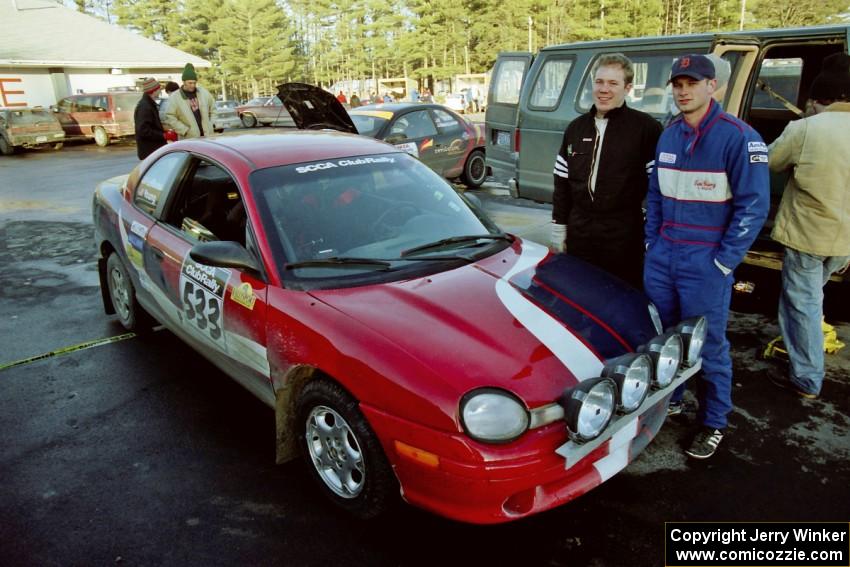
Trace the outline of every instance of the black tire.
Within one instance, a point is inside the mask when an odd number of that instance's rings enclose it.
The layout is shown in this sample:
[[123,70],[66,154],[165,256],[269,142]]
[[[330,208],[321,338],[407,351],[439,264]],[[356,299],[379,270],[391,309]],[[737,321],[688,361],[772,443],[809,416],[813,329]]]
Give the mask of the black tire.
[[223,132],[224,130],[224,128],[215,128],[213,129],[215,133],[219,133],[219,134]]
[[5,155],[11,155],[15,152],[15,148],[0,134],[0,154]]
[[117,254],[113,252],[107,260],[107,272],[106,277],[110,300],[121,324],[129,331],[143,332],[149,330],[153,325],[154,321],[150,316],[138,303],[132,281],[124,264]]
[[[395,477],[378,440],[358,407],[358,402],[338,384],[329,380],[319,378],[307,384],[298,399],[296,413],[299,451],[310,474],[323,492],[337,505],[360,519],[373,518],[385,512],[398,501],[399,488]],[[320,428],[328,428],[323,433]]]
[[477,189],[482,185],[486,177],[485,156],[484,150],[477,149],[472,151],[466,161],[461,179],[466,186],[471,189]]
[[101,127],[95,127],[93,130],[94,139],[96,144],[101,147],[105,147],[109,145],[110,139],[108,133]]
[[245,113],[241,115],[241,120],[244,127],[248,128],[252,128],[257,126],[257,119],[253,114],[249,113]]

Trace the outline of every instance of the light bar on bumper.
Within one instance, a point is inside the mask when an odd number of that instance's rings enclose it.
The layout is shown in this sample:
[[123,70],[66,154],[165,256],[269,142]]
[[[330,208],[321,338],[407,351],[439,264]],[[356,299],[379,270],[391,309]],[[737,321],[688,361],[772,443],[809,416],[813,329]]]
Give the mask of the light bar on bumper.
[[687,319],[679,323],[673,330],[681,336],[684,344],[684,364],[689,367],[694,365],[699,359],[704,345],[707,333],[707,321],[705,317],[701,316]]
[[631,413],[639,408],[648,394],[652,382],[653,368],[651,359],[647,354],[637,353],[629,353],[608,361],[607,361],[602,373],[603,377],[609,377],[616,383],[618,392],[618,412],[626,414]]

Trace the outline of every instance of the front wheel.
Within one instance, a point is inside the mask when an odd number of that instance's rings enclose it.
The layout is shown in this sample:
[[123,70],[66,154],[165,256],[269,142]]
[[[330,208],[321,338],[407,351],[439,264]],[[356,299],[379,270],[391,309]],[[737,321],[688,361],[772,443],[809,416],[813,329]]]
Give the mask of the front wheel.
[[249,113],[246,113],[241,116],[241,120],[244,127],[248,128],[252,128],[257,125],[257,121],[255,116]]
[[357,401],[337,383],[324,379],[317,379],[306,385],[298,400],[296,417],[299,430],[299,450],[312,476],[324,492],[335,504],[362,519],[375,517],[386,511],[396,500],[398,492],[397,482],[379,442],[358,407]]
[[136,297],[134,286],[122,261],[114,251],[107,260],[107,281],[110,300],[121,324],[129,331],[143,331],[152,327],[152,320],[139,304]]
[[15,149],[1,134],[0,137],[0,154],[5,155],[11,155],[14,153]]
[[109,145],[110,141],[108,133],[101,127],[95,127],[93,131],[95,141],[97,145],[101,147],[105,147]]
[[470,189],[477,189],[482,185],[486,176],[485,159],[485,155],[484,151],[480,149],[476,149],[471,152],[465,163],[462,178],[463,183]]

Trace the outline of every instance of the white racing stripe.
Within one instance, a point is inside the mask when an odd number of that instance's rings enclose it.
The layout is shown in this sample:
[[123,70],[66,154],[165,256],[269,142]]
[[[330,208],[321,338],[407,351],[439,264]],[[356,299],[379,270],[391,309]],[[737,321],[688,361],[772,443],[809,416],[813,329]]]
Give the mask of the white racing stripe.
[[599,474],[603,483],[612,477],[628,465],[629,461],[629,451],[632,439],[634,439],[638,432],[638,418],[636,415],[631,421],[613,435],[609,442],[609,454],[593,463]]
[[581,381],[599,376],[603,368],[603,363],[572,333],[562,324],[527,299],[508,282],[512,276],[538,264],[547,255],[547,248],[525,240],[522,245],[522,253],[513,268],[496,282],[496,291],[499,298],[511,314],[561,361],[564,366],[568,369]]

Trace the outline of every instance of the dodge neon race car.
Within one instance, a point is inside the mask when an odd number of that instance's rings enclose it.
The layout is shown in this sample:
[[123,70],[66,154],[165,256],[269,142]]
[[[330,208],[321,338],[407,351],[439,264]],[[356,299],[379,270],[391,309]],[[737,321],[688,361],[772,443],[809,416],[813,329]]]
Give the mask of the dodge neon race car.
[[396,103],[370,105],[346,111],[333,95],[315,86],[301,83],[291,83],[278,86],[279,97],[300,129],[330,128],[371,137],[388,142],[418,158],[437,173],[450,180],[457,179],[469,188],[475,189],[481,186],[486,178],[483,128],[458,115],[446,107],[438,104]]
[[359,136],[322,132],[296,132],[269,136],[250,135],[183,141],[159,149],[128,174],[99,184],[93,205],[104,306],[129,329],[142,329],[157,320],[262,400],[276,412],[278,462],[302,456],[318,486],[337,504],[363,518],[381,513],[400,493],[406,501],[448,517],[475,523],[505,522],[560,505],[588,491],[626,466],[652,440],[664,421],[669,394],[699,368],[705,319],[688,320],[665,332],[645,296],[591,266],[504,233],[438,175],[401,149]]

